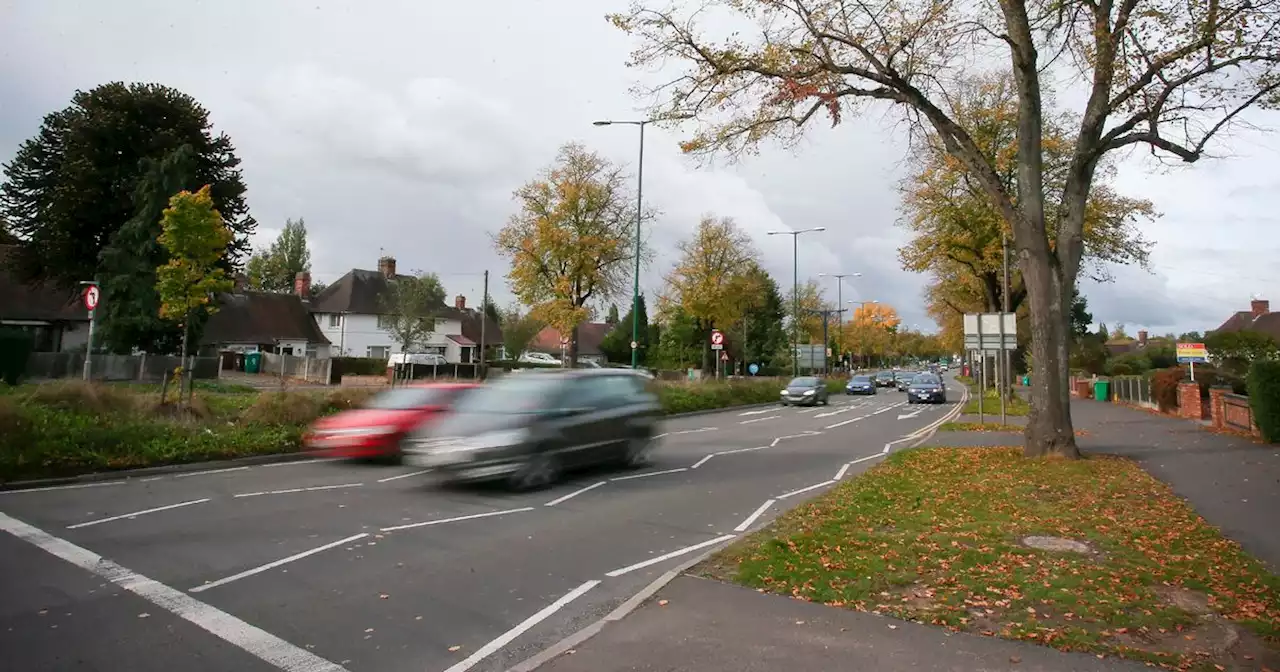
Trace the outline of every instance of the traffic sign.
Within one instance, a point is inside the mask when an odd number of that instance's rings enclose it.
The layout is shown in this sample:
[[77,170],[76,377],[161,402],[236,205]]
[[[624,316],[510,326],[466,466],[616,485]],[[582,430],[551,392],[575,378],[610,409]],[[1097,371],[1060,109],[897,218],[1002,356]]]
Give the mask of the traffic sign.
[[94,311],[99,303],[100,295],[100,291],[97,285],[88,285],[83,292],[83,302],[87,310]]
[[710,337],[711,343],[711,348],[714,350],[722,350],[725,338],[723,333],[717,330],[713,330]]
[[630,347],[633,351],[634,350],[638,348],[638,343],[634,340],[630,342]]
[[721,355],[721,361],[726,362],[730,359],[727,352],[722,352]]

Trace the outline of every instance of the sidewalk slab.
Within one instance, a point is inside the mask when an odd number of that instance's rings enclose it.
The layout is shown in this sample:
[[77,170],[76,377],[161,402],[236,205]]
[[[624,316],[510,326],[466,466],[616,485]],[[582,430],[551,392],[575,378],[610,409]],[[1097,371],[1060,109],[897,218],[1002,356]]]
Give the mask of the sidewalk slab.
[[946,672],[975,672],[1001,670],[1024,672],[1111,672],[1147,670],[1145,665],[1087,654],[1065,653],[1042,646],[947,631],[939,628],[787,598],[687,575],[676,578],[643,606],[619,622],[610,624],[572,653],[563,655],[539,668],[550,672],[650,671],[745,672],[829,672],[833,670],[912,670]]

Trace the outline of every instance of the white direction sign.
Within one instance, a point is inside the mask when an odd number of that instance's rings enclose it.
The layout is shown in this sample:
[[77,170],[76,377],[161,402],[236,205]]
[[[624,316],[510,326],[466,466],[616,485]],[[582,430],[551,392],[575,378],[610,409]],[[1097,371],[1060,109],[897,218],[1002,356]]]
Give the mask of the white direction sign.
[[1012,313],[985,313],[983,314],[965,314],[963,318],[965,345],[967,350],[1017,350],[1017,332],[1016,315]]
[[96,285],[90,285],[83,291],[83,302],[87,310],[94,311],[99,303],[100,295],[100,288]]

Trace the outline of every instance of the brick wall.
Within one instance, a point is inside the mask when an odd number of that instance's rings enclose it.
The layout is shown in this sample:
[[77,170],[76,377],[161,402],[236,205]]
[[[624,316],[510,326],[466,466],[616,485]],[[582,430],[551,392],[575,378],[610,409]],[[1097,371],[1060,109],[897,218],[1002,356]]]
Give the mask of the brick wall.
[[[1253,436],[1260,436],[1260,431],[1253,419],[1251,409],[1243,408],[1238,404],[1230,404],[1226,402],[1226,397],[1230,394],[1230,388],[1222,387],[1212,387],[1210,391],[1210,404],[1212,424],[1217,429],[1226,429],[1239,432],[1243,426],[1248,425]],[[1235,399],[1242,398],[1235,395],[1230,395]]]
[[1183,382],[1178,385],[1179,416],[1184,418],[1198,420],[1202,419],[1202,407],[1199,384],[1192,382]]

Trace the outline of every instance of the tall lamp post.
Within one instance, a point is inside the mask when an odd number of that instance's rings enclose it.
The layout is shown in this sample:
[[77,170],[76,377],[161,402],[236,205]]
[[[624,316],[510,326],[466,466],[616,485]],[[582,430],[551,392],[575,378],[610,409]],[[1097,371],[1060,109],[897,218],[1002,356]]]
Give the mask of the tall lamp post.
[[850,319],[856,319],[856,312],[864,306],[870,304],[876,304],[879,302],[876,300],[862,301],[855,301],[851,300],[845,303],[849,305],[854,305],[858,307],[854,309],[853,315],[854,317]]
[[[766,235],[789,235],[793,237],[793,301],[792,342],[793,376],[798,376],[798,323],[799,315],[798,278],[798,236],[804,233],[825,231],[825,227],[814,227],[812,228],[790,231],[768,231]],[[823,347],[825,352],[826,345],[824,343]]]
[[592,123],[596,126],[608,126],[616,124],[639,126],[639,153],[637,173],[637,193],[634,254],[635,258],[633,289],[633,335],[631,343],[631,365],[633,369],[638,368],[638,356],[639,332],[638,328],[639,308],[639,278],[640,268],[642,205],[644,147],[644,128],[651,120],[600,120]]
[[[819,277],[832,277],[836,278],[838,295],[837,302],[837,306],[843,306],[842,293],[842,283],[844,278],[849,277],[860,277],[863,275],[859,272],[847,273],[833,274],[819,273]],[[843,307],[839,319],[839,327],[837,330],[837,341],[838,361],[842,360],[843,356],[842,341],[841,333],[843,324]]]

